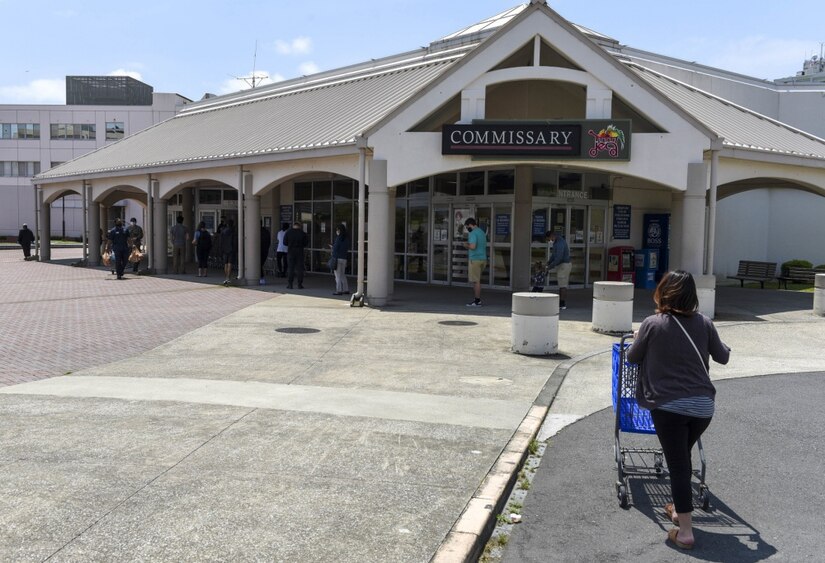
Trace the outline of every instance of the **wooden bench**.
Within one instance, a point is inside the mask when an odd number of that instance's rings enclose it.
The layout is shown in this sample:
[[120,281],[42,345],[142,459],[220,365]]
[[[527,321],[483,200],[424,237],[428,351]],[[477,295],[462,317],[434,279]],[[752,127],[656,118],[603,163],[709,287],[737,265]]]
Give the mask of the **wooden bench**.
[[764,282],[769,281],[776,280],[776,270],[777,264],[773,262],[768,262],[744,260],[740,259],[736,276],[728,276],[729,279],[736,279],[740,281],[740,286],[744,288],[744,281],[758,281],[762,289],[764,289]]
[[778,280],[783,283],[785,289],[787,289],[787,285],[788,281],[814,285],[815,275],[819,273],[825,273],[825,271],[802,267],[789,267],[787,275],[778,277]]

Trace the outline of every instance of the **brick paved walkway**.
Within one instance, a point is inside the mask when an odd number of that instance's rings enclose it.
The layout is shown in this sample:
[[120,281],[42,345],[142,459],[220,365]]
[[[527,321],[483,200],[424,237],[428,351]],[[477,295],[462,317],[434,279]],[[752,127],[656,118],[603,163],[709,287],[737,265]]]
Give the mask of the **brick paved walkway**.
[[70,263],[79,259],[81,250],[77,248],[52,248],[53,263],[24,262],[19,248],[0,250],[0,387],[45,378],[132,356],[155,347],[240,309],[273,297],[272,293],[202,284],[184,280],[128,275],[126,281],[118,281],[105,270],[70,267]]

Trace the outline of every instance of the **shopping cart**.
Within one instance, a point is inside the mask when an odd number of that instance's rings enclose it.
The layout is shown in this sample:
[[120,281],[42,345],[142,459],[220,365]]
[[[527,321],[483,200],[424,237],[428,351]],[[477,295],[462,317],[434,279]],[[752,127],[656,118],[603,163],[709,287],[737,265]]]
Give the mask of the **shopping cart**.
[[[639,372],[638,365],[626,361],[626,353],[630,345],[627,340],[632,340],[634,334],[624,334],[619,343],[613,344],[612,367],[612,402],[615,415],[615,443],[614,450],[618,474],[616,485],[616,493],[621,506],[625,508],[629,506],[629,476],[636,475],[648,476],[655,475],[660,477],[664,475],[664,460],[661,448],[643,447],[623,447],[621,441],[621,433],[655,434],[655,428],[649,411],[639,405],[636,399],[636,389]],[[693,472],[699,481],[699,502],[704,512],[709,510],[710,492],[705,482],[706,470],[706,462],[701,437],[697,443],[700,460],[700,470]],[[645,464],[645,456],[653,456],[653,465]],[[632,463],[637,457],[640,463]]]

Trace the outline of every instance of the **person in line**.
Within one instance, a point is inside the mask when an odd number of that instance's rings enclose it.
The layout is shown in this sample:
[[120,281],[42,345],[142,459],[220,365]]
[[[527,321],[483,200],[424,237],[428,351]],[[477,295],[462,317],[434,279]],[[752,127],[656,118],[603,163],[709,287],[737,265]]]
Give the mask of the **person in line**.
[[113,229],[108,232],[107,238],[109,242],[106,252],[113,251],[115,258],[115,270],[118,280],[124,279],[124,273],[130,249],[129,244],[129,235],[128,230],[124,227],[122,219],[117,218]]
[[198,277],[207,277],[208,273],[208,261],[212,246],[212,237],[208,230],[204,221],[200,221],[194,242],[196,249],[196,254],[198,265]]
[[570,256],[569,246],[563,237],[559,234],[552,231],[547,231],[545,236],[552,246],[552,255],[547,265],[547,269],[551,271],[555,270],[559,291],[559,308],[563,310],[567,308],[566,303],[567,289],[569,285],[569,279],[572,266]]
[[483,272],[487,264],[487,246],[486,235],[483,230],[478,227],[475,219],[471,217],[466,219],[464,224],[468,232],[468,237],[467,242],[463,244],[469,251],[468,281],[473,284],[474,294],[474,300],[466,305],[469,307],[478,307],[482,306],[481,299],[481,280]]
[[238,240],[235,229],[233,219],[228,219],[225,225],[221,230],[219,235],[220,239],[220,248],[224,265],[225,281],[222,283],[226,286],[230,285],[233,266],[237,263],[237,256]]
[[260,276],[259,285],[265,285],[266,283],[264,268],[272,242],[272,238],[270,230],[261,223],[260,234],[261,239],[260,244]]
[[179,215],[176,220],[176,224],[171,228],[170,232],[173,249],[173,270],[175,274],[185,274],[185,263],[186,247],[189,235],[188,228],[183,224],[184,220],[183,216]]
[[289,224],[285,222],[286,223],[282,223],[281,229],[277,234],[276,263],[278,275],[280,277],[286,277],[287,261],[287,248],[284,242],[284,238],[289,229]]
[[298,289],[304,289],[303,283],[305,266],[304,262],[305,260],[304,252],[309,243],[309,238],[304,231],[300,222],[294,222],[292,228],[288,230],[284,237],[284,243],[287,248],[287,289],[292,289],[294,280],[297,275]]
[[694,279],[690,273],[677,270],[665,274],[656,288],[653,298],[656,305],[656,313],[643,321],[626,356],[629,362],[639,364],[639,384],[635,393],[639,405],[650,410],[655,429],[669,470],[673,503],[665,506],[666,516],[679,527],[670,530],[666,539],[682,549],[692,549],[695,541],[692,525],[691,450],[710,423],[715,409],[715,389],[709,377],[709,356],[721,364],[727,364],[731,349],[722,342],[712,321],[698,312],[698,298]]
[[[140,252],[144,235],[144,231],[137,223],[136,218],[132,217],[128,229],[130,239],[129,244],[131,248],[136,248]],[[133,264],[133,273],[138,274],[140,261],[131,263]]]
[[21,246],[24,256],[24,260],[28,260],[31,255],[31,245],[36,240],[33,233],[24,222],[19,232],[17,242]]
[[335,277],[336,289],[333,295],[342,295],[350,293],[348,283],[346,276],[346,271],[350,242],[345,224],[340,224],[336,229],[336,236],[331,246],[332,250],[332,260],[336,266],[334,272]]

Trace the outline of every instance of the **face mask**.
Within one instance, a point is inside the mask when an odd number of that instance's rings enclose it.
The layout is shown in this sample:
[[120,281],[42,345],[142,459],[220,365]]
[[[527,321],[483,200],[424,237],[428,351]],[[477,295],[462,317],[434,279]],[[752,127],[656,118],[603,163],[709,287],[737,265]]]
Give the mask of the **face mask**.
[[474,227],[469,226],[465,227],[467,228],[468,232],[472,232],[473,228]]

